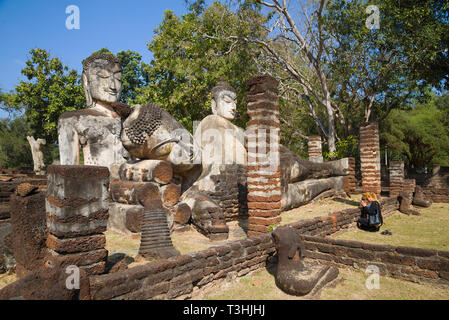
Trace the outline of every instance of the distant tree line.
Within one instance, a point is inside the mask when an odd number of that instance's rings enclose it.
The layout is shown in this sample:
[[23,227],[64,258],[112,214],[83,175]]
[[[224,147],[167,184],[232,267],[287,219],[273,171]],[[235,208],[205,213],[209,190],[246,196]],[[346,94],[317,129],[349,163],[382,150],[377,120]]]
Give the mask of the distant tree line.
[[[131,105],[153,102],[163,107],[188,129],[193,130],[193,121],[199,121],[210,112],[210,91],[222,76],[238,91],[238,108],[235,124],[245,128],[246,122],[245,81],[258,74],[267,73],[280,80],[281,142],[305,158],[307,154],[307,135],[322,135],[325,158],[330,159],[352,156],[358,158],[358,130],[367,121],[378,121],[380,125],[382,152],[387,152],[390,159],[403,159],[408,165],[420,168],[436,164],[449,165],[449,53],[449,12],[447,2],[442,0],[371,0],[345,0],[291,1],[265,0],[216,1],[208,6],[204,0],[187,1],[188,12],[180,17],[168,9],[147,48],[153,53],[153,60],[146,64],[140,54],[129,50],[116,53],[123,66],[123,84],[122,101]],[[16,116],[0,123],[0,164],[4,167],[32,166],[26,135],[47,139],[46,162],[57,158],[57,119],[63,112],[86,108],[80,74],[43,49],[32,49],[22,73],[27,79],[18,83],[12,93],[0,92],[0,107]],[[368,5],[375,5],[379,13],[379,28],[373,29],[367,27],[369,15],[366,10]],[[112,54],[106,47],[96,51]]]

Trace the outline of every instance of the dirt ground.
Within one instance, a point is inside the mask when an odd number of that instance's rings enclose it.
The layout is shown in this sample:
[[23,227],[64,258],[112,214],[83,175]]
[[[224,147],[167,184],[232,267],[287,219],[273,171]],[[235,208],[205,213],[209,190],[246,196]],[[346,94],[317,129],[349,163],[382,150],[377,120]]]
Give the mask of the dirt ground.
[[[247,222],[241,222],[233,221],[228,223],[230,231],[228,240],[211,242],[207,237],[200,233],[192,226],[190,230],[180,233],[176,233],[172,234],[172,241],[175,248],[182,254],[203,250],[213,246],[218,246],[230,241],[246,239]],[[282,220],[280,225],[283,225],[304,219],[311,219],[318,216],[328,215],[331,212],[349,208],[357,207],[360,201],[361,195],[354,195],[347,199],[338,198],[334,199],[326,199],[318,201],[314,203],[310,203],[302,207],[287,211],[281,213]],[[138,251],[140,243],[140,235],[123,236],[112,232],[106,232],[107,240],[106,249],[113,253],[122,252],[134,257]]]
[[321,290],[317,296],[311,297],[299,297],[286,294],[276,286],[274,276],[275,270],[275,266],[270,266],[265,269],[257,271],[244,277],[238,278],[230,282],[225,283],[218,288],[214,288],[213,292],[206,293],[200,299],[209,300],[317,300],[449,300],[449,287],[439,286],[428,284],[420,284],[398,279],[388,277],[380,276],[378,288],[369,289],[366,285],[369,275],[357,270],[347,269],[339,269],[339,275],[335,281]]

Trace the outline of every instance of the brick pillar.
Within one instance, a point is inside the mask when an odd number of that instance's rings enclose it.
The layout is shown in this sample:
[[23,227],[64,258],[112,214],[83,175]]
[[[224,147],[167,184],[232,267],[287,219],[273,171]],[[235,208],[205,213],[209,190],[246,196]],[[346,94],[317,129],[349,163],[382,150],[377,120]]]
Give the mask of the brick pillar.
[[379,140],[378,123],[374,122],[361,127],[360,130],[360,154],[361,162],[362,184],[362,188],[363,192],[373,192],[380,196],[381,190],[381,174],[380,153]]
[[77,266],[88,274],[104,274],[108,252],[105,248],[106,239],[103,233],[107,229],[108,211],[108,198],[109,170],[105,167],[83,165],[78,166],[54,165],[48,167],[48,185],[46,203],[48,236],[47,241],[49,263],[64,268],[70,265]]
[[402,161],[390,161],[390,187],[389,196],[392,197],[396,197],[403,191],[404,177],[404,162]]
[[310,136],[308,142],[308,149],[309,161],[322,163],[323,162],[322,149],[322,145],[321,136]]
[[280,120],[278,98],[278,82],[273,78],[269,76],[261,76],[249,80],[247,83],[249,90],[247,97],[248,106],[247,109],[249,120],[246,131],[248,152],[247,165],[248,213],[249,217],[248,236],[265,233],[269,231],[269,226],[277,224],[281,221],[280,213],[281,205],[280,157]]
[[414,179],[404,179],[403,188],[403,192],[411,202],[413,199],[413,195],[415,191],[416,185],[416,180]]
[[357,181],[355,175],[355,158],[351,157],[348,158],[348,168],[344,170],[347,175],[344,179],[344,188],[345,192],[349,194],[354,192],[356,189]]

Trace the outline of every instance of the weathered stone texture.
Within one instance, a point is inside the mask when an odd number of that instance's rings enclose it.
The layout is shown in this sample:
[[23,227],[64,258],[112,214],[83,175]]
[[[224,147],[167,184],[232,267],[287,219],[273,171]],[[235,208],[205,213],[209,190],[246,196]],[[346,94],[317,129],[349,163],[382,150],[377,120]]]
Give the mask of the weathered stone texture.
[[47,259],[52,266],[59,268],[65,268],[70,265],[75,265],[81,268],[88,274],[102,274],[105,270],[107,252],[104,248],[105,240],[103,233],[106,229],[109,216],[109,194],[108,190],[109,182],[109,171],[106,167],[86,166],[49,166],[48,171],[48,178],[49,182],[46,199],[47,227],[50,234],[47,241],[48,250]]

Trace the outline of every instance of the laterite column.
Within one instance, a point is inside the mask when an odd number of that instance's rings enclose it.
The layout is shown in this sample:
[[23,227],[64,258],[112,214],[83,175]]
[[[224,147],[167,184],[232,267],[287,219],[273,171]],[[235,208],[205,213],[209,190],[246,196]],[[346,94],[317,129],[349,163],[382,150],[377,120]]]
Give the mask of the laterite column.
[[379,136],[378,123],[374,122],[361,127],[360,130],[360,154],[361,162],[362,184],[362,188],[363,192],[373,192],[380,197],[381,189],[381,170],[380,157]]
[[269,76],[261,76],[249,80],[247,83],[249,90],[247,97],[248,104],[247,109],[249,120],[247,127],[247,146],[248,152],[247,165],[248,211],[249,217],[248,236],[269,232],[269,227],[278,224],[281,220],[280,214],[281,202],[280,159],[280,120],[278,98],[278,82],[273,78]]
[[48,167],[48,184],[46,204],[48,236],[47,240],[48,254],[48,262],[56,266],[62,267],[75,266],[83,270],[88,274],[104,274],[108,252],[105,248],[106,240],[104,233],[106,231],[108,218],[108,199],[109,171],[107,167],[81,165],[54,165]]

